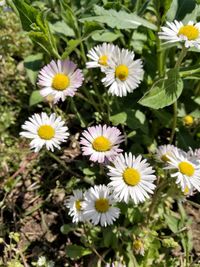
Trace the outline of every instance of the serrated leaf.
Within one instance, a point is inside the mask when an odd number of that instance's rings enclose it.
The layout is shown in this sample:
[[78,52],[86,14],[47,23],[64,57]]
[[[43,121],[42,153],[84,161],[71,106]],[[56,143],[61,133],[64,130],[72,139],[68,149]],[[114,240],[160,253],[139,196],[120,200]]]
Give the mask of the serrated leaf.
[[29,106],[32,106],[37,104],[43,101],[43,97],[41,95],[39,90],[34,90],[36,91],[33,91],[30,97],[29,102]]
[[139,101],[141,105],[156,109],[159,109],[168,106],[172,104],[178,99],[182,92],[183,88],[183,82],[179,75],[178,69],[172,69],[167,73],[168,77],[164,79],[162,79],[154,83],[152,87]]
[[35,85],[37,78],[38,71],[39,71],[42,65],[43,58],[43,54],[42,53],[38,53],[38,54],[27,56],[24,61],[24,65],[26,69],[27,75],[33,85]]
[[75,245],[68,245],[66,248],[66,254],[69,258],[73,259],[77,259],[81,257],[92,253],[93,252],[89,249],[81,246]]
[[94,9],[96,16],[85,18],[80,19],[81,22],[90,21],[96,21],[98,22],[107,24],[108,26],[112,28],[123,29],[135,29],[139,27],[139,26],[143,26],[153,30],[157,30],[157,26],[146,20],[138,16],[134,13],[128,13],[125,11],[121,11],[117,12],[116,10],[111,9],[107,10],[102,7],[95,5],[95,9]]

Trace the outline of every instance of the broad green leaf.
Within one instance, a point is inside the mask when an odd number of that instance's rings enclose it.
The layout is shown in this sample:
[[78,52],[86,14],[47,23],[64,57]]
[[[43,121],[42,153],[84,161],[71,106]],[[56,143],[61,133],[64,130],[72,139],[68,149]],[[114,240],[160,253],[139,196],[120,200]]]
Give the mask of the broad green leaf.
[[166,20],[169,21],[173,21],[175,19],[177,10],[178,8],[178,0],[173,0],[169,9],[166,15]]
[[[190,20],[190,16],[189,14],[194,14],[192,13],[197,11],[194,11],[197,6],[196,5],[195,0],[173,0],[171,4],[170,8],[167,13],[167,19],[168,21],[172,21],[175,19],[182,21],[186,19],[189,19],[188,21],[184,21],[184,22],[188,22]],[[192,20],[195,20],[195,18],[193,15]]]
[[60,35],[58,34],[64,35],[68,37],[68,36],[73,37],[75,36],[74,30],[67,25],[64,21],[57,21],[57,22],[53,24],[49,24],[50,26],[50,28],[54,33]]
[[177,233],[179,229],[179,219],[170,214],[166,214],[164,215],[166,223],[170,229],[173,233]]
[[92,35],[92,39],[96,41],[103,42],[112,42],[121,37],[122,37],[122,34],[120,33],[116,33],[108,31],[99,31],[97,32]]
[[67,257],[71,258],[72,259],[77,259],[81,257],[92,253],[93,252],[89,249],[81,246],[75,245],[67,245],[66,248],[66,253]]
[[27,56],[24,61],[24,65],[26,69],[27,75],[33,85],[35,85],[37,78],[38,72],[40,69],[42,65],[43,58],[43,54],[42,53],[38,53],[38,54]]
[[34,90],[36,91],[33,91],[30,97],[29,102],[29,106],[32,106],[37,104],[43,101],[44,99],[41,95],[39,90]]
[[110,117],[110,121],[111,121],[113,125],[125,124],[127,117],[127,116],[126,112],[123,112],[119,113]]
[[176,19],[179,20],[183,20],[186,15],[186,14],[191,13],[195,9],[196,5],[196,4],[195,0],[179,0],[178,3],[178,7],[176,15]]
[[112,9],[107,10],[102,7],[95,5],[95,9],[94,9],[96,16],[89,17],[80,19],[81,22],[90,21],[96,21],[98,22],[107,24],[108,26],[112,28],[123,29],[135,29],[139,27],[139,26],[143,26],[153,30],[157,30],[157,26],[150,22],[140,17],[133,13],[128,13],[125,11],[120,11],[118,12]]
[[171,69],[167,74],[168,78],[162,79],[154,83],[152,87],[139,101],[141,105],[156,109],[159,109],[168,106],[172,104],[178,99],[182,92],[183,88],[183,82],[179,75],[178,69]]

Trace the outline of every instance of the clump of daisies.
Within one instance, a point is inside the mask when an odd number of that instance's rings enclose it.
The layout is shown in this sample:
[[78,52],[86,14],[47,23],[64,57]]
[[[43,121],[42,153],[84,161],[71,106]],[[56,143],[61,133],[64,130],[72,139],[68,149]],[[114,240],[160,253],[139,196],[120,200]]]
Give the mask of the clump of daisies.
[[172,145],[163,145],[158,147],[156,151],[156,158],[165,163],[165,165],[164,169],[166,169],[170,170],[170,175],[172,178],[176,178],[175,182],[181,189],[184,194],[188,196],[193,194],[195,190],[200,191],[200,156],[199,149],[195,149],[194,151],[190,148],[188,152],[183,151],[183,150]]
[[183,23],[176,20],[173,22],[166,22],[167,26],[165,26],[161,27],[162,31],[158,33],[161,40],[162,39],[167,43],[172,43],[179,42],[183,43],[186,48],[193,47],[200,49],[200,23],[194,23],[193,21],[189,21],[188,23],[184,25]]
[[120,212],[119,208],[115,207],[116,201],[112,192],[106,185],[102,185],[92,187],[84,193],[80,190],[74,190],[73,195],[68,198],[67,202],[67,206],[69,209],[69,216],[73,217],[72,221],[78,223],[78,222],[89,221],[95,225],[99,224],[103,226],[111,225],[119,216]]
[[54,147],[60,149],[60,144],[68,139],[69,134],[68,132],[68,128],[69,127],[65,126],[65,122],[60,118],[62,117],[56,117],[56,114],[54,113],[49,116],[48,117],[47,113],[42,112],[41,114],[35,114],[30,117],[29,118],[22,126],[22,129],[25,131],[20,132],[20,135],[29,139],[33,139],[30,143],[30,148],[37,152],[44,146],[46,146],[47,150],[49,150],[54,151]]
[[122,97],[127,95],[127,93],[132,93],[139,85],[143,78],[144,71],[141,59],[134,60],[135,56],[134,52],[126,49],[121,49],[117,46],[112,45],[104,43],[104,44],[97,46],[93,48],[88,52],[88,57],[93,60],[86,63],[86,68],[93,68],[100,67],[101,71],[106,74],[102,81],[105,87],[109,87],[108,92],[112,95],[114,95]]
[[194,155],[190,155],[184,151],[177,149],[173,151],[171,156],[167,156],[169,157],[168,166],[164,168],[168,169],[173,170],[175,171],[171,174],[171,176],[176,178],[176,183],[179,184],[183,192],[187,191],[191,192],[189,191],[194,188],[195,189],[199,191],[200,191],[200,162],[198,158]]
[[67,96],[72,97],[74,96],[78,88],[82,85],[84,78],[81,70],[77,68],[77,65],[73,62],[69,60],[58,60],[56,61],[52,60],[49,64],[43,67],[40,71],[38,77],[38,84],[40,88],[40,92],[42,96],[46,98],[50,96],[53,100],[54,103],[56,103],[60,100],[64,101],[65,100]]

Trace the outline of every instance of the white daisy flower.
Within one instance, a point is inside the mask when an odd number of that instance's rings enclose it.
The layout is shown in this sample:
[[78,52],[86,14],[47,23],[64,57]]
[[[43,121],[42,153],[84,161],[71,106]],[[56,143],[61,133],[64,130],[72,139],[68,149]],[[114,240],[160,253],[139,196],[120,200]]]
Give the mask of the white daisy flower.
[[127,93],[131,93],[132,92],[138,87],[140,83],[143,78],[143,74],[144,72],[142,67],[142,62],[140,59],[136,60],[134,60],[134,52],[131,52],[126,49],[122,49],[122,51],[119,47],[115,47],[113,54],[113,56],[108,62],[109,67],[105,69],[105,73],[106,75],[102,80],[104,86],[109,87],[109,88],[108,92],[112,95],[114,95],[122,97],[127,95]]
[[66,205],[69,210],[69,215],[74,218],[71,221],[76,223],[84,221],[83,210],[82,204],[84,199],[84,196],[82,190],[73,190],[73,195],[71,195],[67,201]]
[[113,44],[105,43],[101,44],[103,45],[98,45],[90,50],[89,51],[87,55],[92,61],[86,63],[86,67],[89,68],[94,68],[101,67],[101,70],[104,71],[104,69],[108,67],[108,62],[112,57],[113,52],[115,47]]
[[113,224],[114,221],[119,217],[120,211],[118,208],[113,206],[116,202],[113,195],[108,187],[104,185],[98,185],[100,186],[95,186],[89,189],[85,194],[85,200],[83,203],[84,210],[83,213],[85,217],[85,219],[90,220],[96,226],[99,222],[101,226],[105,226]]
[[172,151],[172,156],[167,156],[169,157],[169,161],[167,162],[168,166],[164,168],[167,169],[174,169],[176,172],[170,175],[173,177],[176,177],[176,183],[180,185],[183,192],[184,192],[186,188],[190,189],[193,187],[200,191],[200,164],[199,159],[193,156],[188,156],[187,152],[176,150]]
[[30,144],[30,148],[37,152],[45,145],[48,150],[50,150],[54,151],[54,147],[60,149],[60,143],[66,141],[69,135],[67,126],[64,126],[64,120],[63,122],[60,116],[56,118],[56,114],[51,114],[50,117],[45,113],[44,112],[40,114],[35,114],[28,119],[22,126],[22,129],[26,131],[24,131],[20,132],[20,135],[25,137],[28,138],[33,139]]
[[114,159],[115,156],[123,150],[119,149],[119,145],[124,139],[120,131],[115,127],[111,127],[106,125],[100,126],[102,125],[96,125],[98,126],[94,126],[90,127],[82,133],[83,137],[81,137],[80,143],[82,146],[83,155],[87,155],[86,156],[90,155],[90,160],[95,162],[104,163],[106,159],[107,160],[109,161]]
[[140,202],[144,202],[146,198],[149,198],[149,194],[153,194],[153,190],[157,187],[152,182],[157,178],[154,174],[155,171],[152,168],[147,162],[146,159],[142,159],[142,156],[140,155],[136,157],[130,153],[129,154],[125,153],[125,157],[122,153],[114,159],[113,166],[108,166],[109,171],[108,174],[110,177],[111,181],[108,185],[113,189],[115,195],[119,200],[128,203],[131,199],[136,205]]
[[54,98],[54,103],[57,103],[60,99],[63,101],[65,100],[67,96],[73,97],[78,88],[82,85],[84,79],[83,76],[82,72],[80,69],[76,69],[77,65],[71,61],[67,60],[62,60],[64,61],[58,60],[57,61],[52,60],[51,62],[40,70],[38,77],[38,84],[41,88],[40,92],[42,96],[46,98],[49,94],[50,95]]
[[164,163],[167,163],[165,162],[169,161],[168,155],[169,156],[173,154],[171,153],[174,149],[178,149],[173,145],[167,144],[169,145],[163,145],[159,146],[156,150],[156,158],[160,161]]
[[193,47],[200,48],[200,23],[194,23],[193,21],[189,21],[188,24],[184,25],[183,23],[176,20],[173,22],[166,22],[168,27],[161,27],[162,31],[158,33],[160,38],[166,41],[166,43],[180,42],[184,42],[184,44],[186,48]]

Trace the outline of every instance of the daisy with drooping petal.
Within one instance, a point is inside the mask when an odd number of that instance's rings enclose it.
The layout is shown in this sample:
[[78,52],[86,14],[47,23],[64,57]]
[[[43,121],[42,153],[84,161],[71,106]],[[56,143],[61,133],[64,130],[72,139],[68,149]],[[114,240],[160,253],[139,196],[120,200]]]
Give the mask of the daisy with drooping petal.
[[66,205],[69,210],[69,214],[72,218],[73,216],[72,222],[79,223],[77,222],[82,222],[84,221],[83,210],[82,204],[84,200],[84,196],[82,190],[73,190],[73,195],[71,195],[67,201]]
[[127,95],[127,93],[130,93],[139,86],[140,83],[143,78],[143,74],[144,72],[142,66],[142,62],[140,59],[136,60],[134,60],[134,52],[131,52],[126,49],[122,49],[122,51],[119,47],[115,47],[113,54],[113,56],[108,62],[109,67],[105,69],[105,73],[106,75],[102,80],[104,86],[109,87],[109,88],[108,92],[112,95],[114,95],[122,97]]
[[200,164],[198,159],[194,156],[188,156],[187,152],[177,150],[173,150],[171,156],[167,156],[169,157],[169,161],[167,162],[168,166],[164,168],[167,169],[173,169],[177,172],[171,174],[172,177],[176,177],[176,183],[180,185],[182,189],[183,193],[188,186],[188,190],[189,190],[193,187],[200,191]]
[[22,129],[26,131],[24,131],[20,132],[20,135],[25,137],[28,138],[33,139],[30,144],[30,148],[37,152],[45,145],[48,150],[54,151],[54,147],[60,149],[60,143],[66,141],[69,135],[67,126],[64,126],[64,120],[63,122],[60,116],[56,118],[56,114],[51,114],[50,117],[45,113],[43,112],[40,114],[35,114],[28,119],[22,126]]
[[195,189],[192,185],[190,189],[187,185],[184,189],[183,191],[182,189],[183,194],[187,197],[192,196],[194,194],[195,190]]
[[188,24],[184,25],[183,23],[176,20],[173,22],[167,22],[167,26],[161,27],[162,31],[158,33],[160,38],[166,41],[166,43],[180,42],[184,42],[184,44],[186,48],[193,47],[200,48],[200,23],[194,23],[193,21],[189,21]]
[[90,220],[96,226],[99,222],[101,226],[105,226],[113,224],[114,221],[119,217],[120,211],[117,207],[113,207],[116,202],[113,195],[108,187],[104,185],[98,185],[100,186],[95,186],[89,189],[85,194],[85,201],[83,202],[84,212],[83,212],[85,219]]
[[113,166],[108,166],[109,171],[108,174],[110,177],[111,181],[108,185],[113,189],[114,193],[119,200],[128,203],[131,199],[136,205],[140,202],[144,202],[146,198],[149,198],[149,194],[153,194],[153,190],[157,187],[153,183],[156,178],[154,174],[155,171],[152,168],[147,162],[146,159],[142,159],[142,156],[140,155],[136,157],[130,153],[128,155],[126,152],[124,157],[123,153],[116,157],[113,163]]
[[82,133],[83,137],[81,137],[81,139],[80,143],[82,146],[83,155],[85,155],[90,156],[90,160],[95,162],[104,163],[106,159],[107,160],[113,160],[116,155],[122,151],[123,150],[119,149],[119,145],[124,139],[122,135],[121,134],[120,130],[115,127],[111,127],[106,125],[100,126],[102,125],[96,125],[98,126],[94,126],[90,127]]
[[98,45],[90,50],[89,51],[87,55],[92,61],[86,63],[86,67],[89,68],[94,68],[101,67],[102,72],[105,68],[109,67],[108,66],[108,60],[112,58],[112,55],[115,47],[113,44],[105,43],[101,44],[103,45]]
[[81,70],[77,69],[77,65],[71,61],[67,60],[57,60],[57,62],[53,60],[51,62],[40,70],[38,77],[38,84],[41,88],[40,92],[42,96],[46,98],[49,94],[50,95],[54,98],[54,103],[57,103],[60,99],[63,101],[65,100],[67,96],[73,97],[78,88],[82,85],[84,78]]
[[169,161],[168,155],[169,156],[170,156],[172,151],[175,149],[178,149],[173,145],[167,144],[169,145],[162,145],[157,148],[156,153],[156,158],[160,161],[164,163],[167,163],[165,162]]

